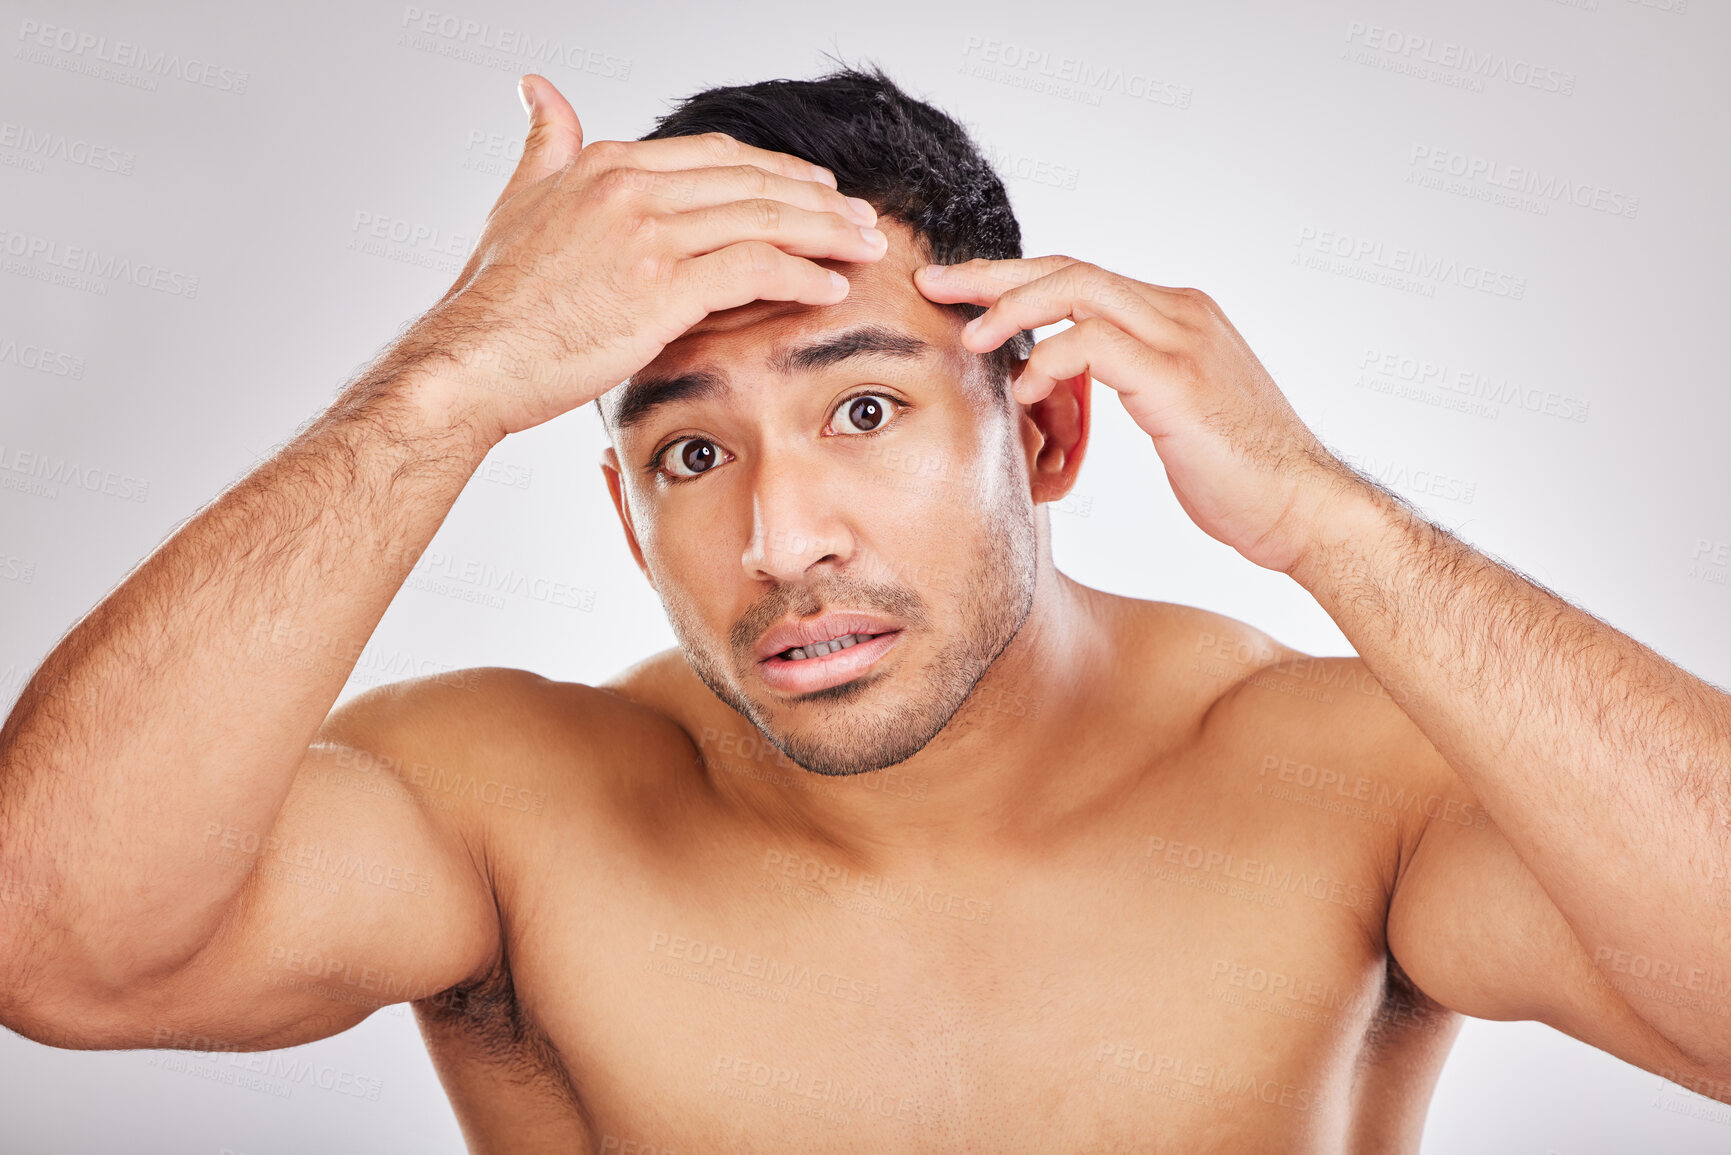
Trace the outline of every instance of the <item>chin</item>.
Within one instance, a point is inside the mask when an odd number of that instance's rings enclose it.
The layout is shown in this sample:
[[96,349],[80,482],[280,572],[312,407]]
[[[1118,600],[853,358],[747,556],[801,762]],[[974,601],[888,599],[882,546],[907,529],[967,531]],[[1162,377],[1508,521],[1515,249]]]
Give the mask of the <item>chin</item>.
[[880,716],[871,719],[868,725],[855,727],[846,721],[837,726],[834,719],[827,719],[810,728],[812,733],[802,731],[778,732],[760,723],[759,730],[791,760],[808,771],[830,777],[850,776],[882,770],[905,761],[924,749],[949,720],[947,716],[935,725],[916,730],[897,718]]
[[719,693],[789,759],[810,772],[835,777],[869,773],[897,765],[920,753],[945,730],[1025,620],[1026,610],[1003,623],[995,636],[954,638],[924,666],[871,675],[802,696],[797,704],[775,708]]

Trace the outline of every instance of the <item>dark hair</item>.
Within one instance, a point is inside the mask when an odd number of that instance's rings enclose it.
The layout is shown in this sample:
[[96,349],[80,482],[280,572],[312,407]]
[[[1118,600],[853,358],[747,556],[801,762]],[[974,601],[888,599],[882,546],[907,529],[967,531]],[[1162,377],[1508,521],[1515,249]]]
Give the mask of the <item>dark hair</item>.
[[[1022,257],[1020,229],[1002,181],[963,127],[944,112],[905,93],[876,64],[868,71],[846,66],[813,80],[770,80],[748,85],[711,88],[690,96],[661,118],[645,140],[720,131],[750,145],[795,156],[831,170],[842,193],[868,200],[880,214],[909,225],[935,263],[952,264],[975,258],[1010,259]],[[1000,385],[1016,359],[1029,355],[1033,334],[1023,330],[984,359]],[[985,310],[978,305],[947,305],[969,320]]]

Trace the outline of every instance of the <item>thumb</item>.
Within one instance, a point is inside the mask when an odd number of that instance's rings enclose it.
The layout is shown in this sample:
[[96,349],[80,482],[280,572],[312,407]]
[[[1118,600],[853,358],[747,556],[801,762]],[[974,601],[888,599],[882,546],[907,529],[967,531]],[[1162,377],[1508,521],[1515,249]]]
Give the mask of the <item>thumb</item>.
[[521,188],[534,183],[565,167],[583,147],[583,133],[578,117],[566,99],[549,80],[536,74],[527,74],[519,81],[519,94],[528,113],[529,125],[520,162],[500,199],[507,199]]

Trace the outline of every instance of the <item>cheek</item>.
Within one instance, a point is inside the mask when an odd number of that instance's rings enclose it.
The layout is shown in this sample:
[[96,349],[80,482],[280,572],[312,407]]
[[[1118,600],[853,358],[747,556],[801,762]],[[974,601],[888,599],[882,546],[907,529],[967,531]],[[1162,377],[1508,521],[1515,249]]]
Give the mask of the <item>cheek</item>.
[[955,492],[940,479],[928,477],[922,480],[901,479],[897,489],[883,491],[873,499],[874,509],[860,514],[856,522],[870,564],[863,575],[872,580],[910,587],[941,616],[942,607],[966,595],[968,576],[977,560],[989,552],[984,530],[969,494]]
[[639,516],[636,525],[638,541],[647,566],[659,585],[682,589],[685,601],[700,598],[704,590],[726,578],[725,561],[737,564],[739,553],[737,546],[730,545],[731,540],[718,510],[676,500],[662,505],[646,516]]

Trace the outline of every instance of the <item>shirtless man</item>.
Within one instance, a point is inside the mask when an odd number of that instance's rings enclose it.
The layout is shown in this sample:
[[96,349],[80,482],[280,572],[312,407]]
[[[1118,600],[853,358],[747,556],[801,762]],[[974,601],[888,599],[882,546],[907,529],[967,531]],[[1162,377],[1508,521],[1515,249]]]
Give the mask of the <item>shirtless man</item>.
[[[1025,260],[1004,193],[955,124],[868,74],[695,96],[643,141],[583,144],[576,114],[546,79],[526,78],[527,148],[459,282],[289,445],[181,527],[56,647],[0,732],[0,877],[20,900],[0,904],[0,1023],[55,1047],[268,1049],[331,1036],[387,1003],[409,1000],[475,1152],[939,1151],[1412,1152],[1459,1015],[1539,1020],[1659,1075],[1729,1101],[1727,696],[1424,521],[1335,460],[1303,425],[1233,328],[1203,293],[1141,283],[1062,256]],[[498,440],[605,394],[605,475],[629,545],[681,642],[596,688],[496,668],[393,684],[331,709],[363,644],[474,469]],[[1363,657],[1311,659],[1221,615],[1089,590],[1054,568],[1044,507],[1070,491],[1089,437],[1089,378],[1110,386],[1148,436],[1182,505],[1203,530],[1314,594]],[[1028,351],[1026,331],[1069,317],[1077,323]]]

